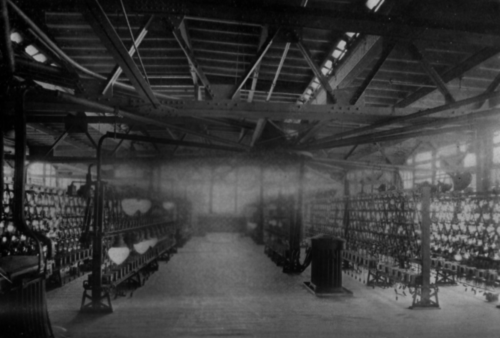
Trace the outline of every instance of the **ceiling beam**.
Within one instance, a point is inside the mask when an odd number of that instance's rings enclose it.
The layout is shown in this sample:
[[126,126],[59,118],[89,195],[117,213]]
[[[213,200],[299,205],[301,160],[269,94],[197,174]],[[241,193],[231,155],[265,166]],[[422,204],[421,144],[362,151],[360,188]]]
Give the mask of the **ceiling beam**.
[[[140,45],[146,36],[148,32],[149,27],[155,16],[151,15],[144,25],[140,29],[131,46],[128,52],[131,58],[136,52]],[[123,72],[122,68],[117,64],[114,69],[108,77],[103,89],[102,94],[105,95],[111,90],[114,84],[118,79]]]
[[[478,52],[472,55],[459,64],[440,74],[440,76],[444,83],[450,82],[454,79],[458,78],[468,71],[485,61],[496,55],[500,52],[500,49],[487,47],[482,49]],[[408,106],[422,98],[433,92],[437,88],[431,87],[422,87],[397,103],[395,105],[396,108],[403,108]]]
[[265,120],[267,119],[259,119],[258,121],[251,140],[250,146],[253,147],[257,141],[260,137],[265,127],[267,121]]
[[239,148],[248,148],[247,146],[239,144],[235,142],[214,136],[203,133],[187,128],[169,124],[165,122],[158,116],[151,116],[151,114],[140,114],[132,113],[122,109],[118,109],[101,103],[61,92],[57,92],[57,98],[60,100],[78,104],[84,107],[88,110],[100,111],[101,112],[111,113],[131,119],[138,123],[147,124],[145,125],[151,124],[165,127],[174,130],[176,130],[200,137],[204,139],[220,143],[231,144]]
[[[500,72],[491,82],[488,86],[486,90],[484,92],[485,94],[494,92],[500,84]],[[484,103],[484,101],[476,103],[472,107],[472,109],[477,109],[481,108]]]
[[[27,110],[60,111],[69,111],[106,112],[116,116],[116,112],[110,107],[118,107],[133,115],[124,114],[116,117],[126,120],[147,116],[149,120],[142,120],[143,124],[153,125],[157,122],[168,123],[175,122],[177,118],[189,118],[217,123],[227,121],[227,118],[232,119],[246,118],[251,119],[266,118],[276,120],[296,119],[307,120],[326,120],[344,125],[355,124],[362,125],[380,123],[387,123],[390,117],[392,124],[408,124],[405,117],[397,121],[392,121],[396,117],[422,112],[416,108],[409,108],[395,109],[391,107],[387,108],[332,105],[298,105],[294,104],[254,102],[250,103],[229,100],[217,101],[181,101],[173,105],[174,101],[165,101],[176,108],[176,116],[168,115],[169,110],[165,108],[155,109],[151,107],[144,107],[145,103],[143,100],[118,97],[111,98],[99,96],[82,97],[51,91],[45,91],[28,96],[31,99],[26,102]],[[458,101],[456,105],[436,107],[431,113],[452,111],[458,116],[469,110],[460,107],[463,101]],[[484,100],[500,95],[496,92],[469,99],[466,104],[473,103],[480,99]],[[422,117],[412,116],[412,123],[418,122],[438,120],[441,118]],[[92,102],[91,106],[87,105],[88,101]]]
[[45,154],[45,156],[47,156],[52,152],[54,151],[56,147],[60,144],[60,142],[64,141],[64,139],[68,136],[68,132],[66,129],[55,141],[50,147]]
[[441,77],[434,68],[427,60],[422,54],[416,45],[411,42],[408,46],[410,53],[415,60],[419,62],[422,68],[436,86],[440,93],[444,96],[446,103],[456,102],[455,100],[446,85],[446,84]]
[[132,59],[109,19],[101,6],[97,0],[85,0],[85,5],[82,6],[84,16],[87,20],[101,41],[127,76],[130,81],[133,85],[140,96],[144,97],[149,103],[156,107],[160,105],[158,98],[154,94],[148,83],[144,78],[133,59]]
[[[248,94],[247,100],[250,104],[253,100],[259,76],[260,68],[261,63],[259,61],[259,63],[255,69],[253,75],[252,81],[251,88]],[[265,25],[261,28],[261,32],[259,42],[258,50],[261,50],[268,37],[268,29]]]
[[355,144],[359,140],[368,140],[381,137],[389,137],[392,135],[398,135],[403,133],[432,128],[454,125],[464,126],[465,125],[472,126],[476,125],[479,121],[483,121],[488,118],[497,118],[500,114],[500,109],[489,109],[468,114],[452,118],[449,118],[433,122],[426,122],[419,124],[415,124],[408,126],[399,128],[395,128],[383,131],[375,132],[370,133],[343,139],[326,142],[317,142],[311,145],[307,145],[300,149],[313,150],[328,148],[339,144],[346,145]]
[[330,96],[332,100],[332,104],[336,102],[335,94],[333,89],[326,77],[321,73],[321,71],[312,58],[309,49],[304,45],[302,41],[299,40],[296,44],[301,53],[316,77],[317,77],[322,86],[327,92]]
[[185,55],[188,60],[191,70],[195,72],[197,76],[197,78],[201,81],[205,88],[206,92],[211,99],[215,98],[215,94],[208,79],[198,63],[194,54],[186,27],[185,19],[177,26],[173,25],[172,29],[172,33]]
[[298,150],[312,150],[329,149],[342,147],[349,146],[357,144],[366,144],[391,141],[411,139],[411,138],[424,137],[441,134],[450,133],[464,132],[469,131],[475,127],[472,125],[468,124],[466,125],[443,128],[435,129],[428,129],[407,133],[398,134],[386,136],[376,137],[364,137],[364,135],[357,137],[352,138],[345,141],[341,141],[334,143],[330,144],[326,144],[320,145],[316,147],[304,148]]
[[[276,71],[275,76],[270,89],[268,93],[266,98],[266,102],[270,101],[271,96],[278,79],[280,73],[288,52],[290,45],[291,44],[287,42],[284,49],[280,62]],[[265,119],[258,119],[256,127],[252,136],[251,143],[252,148],[261,136],[266,124],[267,120]]]
[[[337,90],[347,87],[356,79],[367,66],[373,62],[373,59],[380,55],[383,49],[383,38],[376,36],[369,35],[361,38],[348,52],[341,63],[335,70],[329,80],[330,86]],[[326,104],[327,102],[325,90],[321,85],[312,96],[315,98],[310,101],[313,104]]]
[[210,144],[201,143],[185,141],[176,140],[163,138],[151,137],[147,137],[135,135],[114,133],[106,133],[108,136],[131,141],[140,142],[144,142],[161,144],[172,145],[176,145],[185,147],[189,147],[202,148],[214,150],[221,150],[235,152],[242,152],[243,150],[239,148],[222,146]]
[[265,42],[259,50],[253,62],[252,61],[252,66],[248,69],[233,93],[231,96],[231,99],[234,100],[249,78],[260,64],[262,60],[271,46],[274,40],[279,33],[280,29],[279,28],[273,33],[268,35]]
[[[466,99],[447,104],[433,108],[422,110],[402,116],[387,118],[389,119],[383,119],[368,126],[358,128],[345,132],[340,133],[318,140],[317,143],[323,143],[339,139],[346,136],[368,132],[381,127],[392,125],[395,123],[407,122],[416,118],[427,116],[445,111],[452,110],[458,115],[463,115],[457,113],[461,110],[463,112],[467,112],[468,105],[486,100],[495,97],[500,97],[500,92],[482,94]],[[413,123],[417,123],[414,119]]]
[[[110,157],[115,156],[115,155],[121,147],[125,139],[120,139],[118,143],[109,155]],[[127,136],[132,130],[133,130],[134,126],[132,126],[134,125],[130,126],[126,133]]]
[[349,151],[343,158],[345,160],[346,160],[352,155],[359,145],[360,144],[356,144],[354,145],[353,145]]
[[[259,6],[244,3],[237,6],[231,1],[208,2],[180,0],[166,2],[158,0],[154,1],[135,1],[134,12],[164,15],[185,15],[191,17],[201,17],[241,23],[264,24],[291,27],[301,27],[334,31],[357,32],[406,40],[414,39],[413,33],[420,30],[419,39],[467,44],[496,46],[500,45],[500,37],[497,33],[500,29],[498,23],[491,20],[477,21],[472,24],[464,25],[464,17],[448,16],[449,12],[442,12],[441,21],[434,20],[430,21],[425,18],[413,17],[409,20],[403,20],[398,16],[391,16],[378,13],[349,12],[322,8],[305,8],[291,5],[269,6],[264,10]],[[484,13],[488,9],[475,6],[476,15],[479,17],[481,9],[486,18],[491,13]]]
[[[78,149],[85,150],[93,150],[92,146],[86,143],[79,140],[76,140],[70,137],[63,137],[65,138],[61,141]],[[52,136],[53,136],[59,133],[58,132],[52,129],[41,124],[35,123],[28,123],[29,126],[45,134]]]
[[356,90],[349,100],[350,105],[355,105],[368,87],[373,79],[376,75],[383,64],[394,48],[396,43],[390,41],[384,48],[382,52],[377,61],[370,71],[364,79],[362,83]]
[[321,122],[316,122],[312,124],[312,126],[303,133],[302,134],[298,139],[296,143],[297,144],[301,144],[305,142],[315,135],[316,133],[324,127],[327,126],[327,121],[319,121]]

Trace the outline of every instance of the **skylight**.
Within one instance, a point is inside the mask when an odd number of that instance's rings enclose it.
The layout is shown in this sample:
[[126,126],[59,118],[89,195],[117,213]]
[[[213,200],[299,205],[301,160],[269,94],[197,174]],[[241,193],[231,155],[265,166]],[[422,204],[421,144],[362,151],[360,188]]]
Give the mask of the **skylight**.
[[28,45],[25,49],[26,52],[31,56],[33,56],[39,53],[38,49],[32,45]]
[[333,57],[337,59],[341,56],[342,52],[336,49],[335,49],[332,54]]
[[366,5],[369,9],[375,12],[379,9],[385,0],[367,0]]
[[10,37],[11,41],[12,41],[18,44],[22,42],[23,40],[22,36],[17,32],[12,32],[14,33],[11,33]]
[[33,56],[33,58],[37,61],[43,63],[47,61],[47,57],[43,54],[40,53]]
[[342,51],[345,50],[346,45],[346,41],[344,40],[340,40],[339,43],[338,43],[336,48]]

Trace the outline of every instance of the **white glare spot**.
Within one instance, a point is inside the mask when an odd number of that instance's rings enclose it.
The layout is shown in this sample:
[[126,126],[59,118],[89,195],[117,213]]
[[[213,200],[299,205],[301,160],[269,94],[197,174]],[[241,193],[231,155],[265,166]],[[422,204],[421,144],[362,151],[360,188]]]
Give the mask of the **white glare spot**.
[[18,33],[16,32],[12,32],[14,33],[11,33],[10,37],[11,41],[12,41],[19,44],[19,42],[20,44],[23,40],[22,36]]
[[45,55],[40,53],[38,54],[33,56],[34,59],[39,62],[43,63],[47,61],[47,59]]
[[31,56],[35,55],[39,53],[38,49],[32,45],[28,45],[25,49],[26,52]]

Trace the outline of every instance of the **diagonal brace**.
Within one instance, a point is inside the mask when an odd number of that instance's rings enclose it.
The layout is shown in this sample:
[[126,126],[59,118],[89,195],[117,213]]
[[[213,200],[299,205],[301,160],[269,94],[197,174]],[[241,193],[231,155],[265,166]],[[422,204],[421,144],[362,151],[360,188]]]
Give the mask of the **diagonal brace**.
[[269,34],[265,42],[262,46],[257,54],[255,59],[252,65],[247,71],[245,75],[230,98],[234,100],[236,96],[245,84],[246,82],[256,69],[264,57],[271,46],[274,40],[277,36],[281,28],[278,28],[273,34]]
[[410,43],[408,48],[414,59],[418,61],[427,75],[429,76],[443,96],[445,97],[446,103],[451,103],[456,101],[451,94],[446,84],[441,77],[434,68],[425,58],[420,51],[417,46],[412,43]]
[[[154,16],[152,14],[146,22],[144,26],[140,29],[138,34],[135,38],[135,40],[127,53],[132,57],[136,52],[136,47],[138,48],[148,33],[148,29],[150,25],[153,20]],[[113,85],[119,78],[123,71],[121,67],[117,65],[112,72],[108,77],[104,88],[102,92],[103,95],[106,95]]]
[[185,55],[189,62],[191,67],[196,73],[198,77],[205,87],[206,91],[212,100],[215,96],[213,90],[209,81],[197,61],[193,51],[188,44],[188,43],[184,38],[179,27],[175,27],[172,29],[172,33]]
[[143,77],[137,66],[125,47],[109,19],[97,0],[85,0],[86,6],[83,6],[83,11],[85,16],[95,32],[107,49],[112,55],[118,64],[123,70],[139,94],[156,107],[160,106],[160,102],[155,96],[147,81]]
[[309,50],[303,43],[299,40],[296,44],[301,53],[316,77],[317,77],[323,87],[331,97],[334,103],[336,103],[336,100],[334,92],[327,78],[323,75],[313,59]]

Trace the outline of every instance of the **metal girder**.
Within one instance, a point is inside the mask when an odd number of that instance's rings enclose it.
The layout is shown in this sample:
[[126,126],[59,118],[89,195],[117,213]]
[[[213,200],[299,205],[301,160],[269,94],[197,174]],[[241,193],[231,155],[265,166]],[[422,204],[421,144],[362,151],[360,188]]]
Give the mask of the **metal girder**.
[[97,149],[97,145],[96,143],[91,136],[88,131],[85,131],[85,134],[90,141],[94,147],[96,149]]
[[391,170],[395,171],[400,170],[414,170],[424,172],[429,172],[436,171],[439,169],[434,169],[415,168],[411,166],[400,165],[386,164],[377,164],[368,162],[351,160],[335,159],[330,158],[326,159],[318,158],[311,162],[313,163],[330,164],[334,164],[343,165],[349,167],[368,168],[372,169]]
[[[250,103],[224,100],[222,101],[184,101],[177,103],[170,101],[164,101],[174,106],[177,116],[186,118],[190,117],[194,119],[217,118],[229,118],[233,119],[244,118],[266,118],[276,120],[294,119],[309,120],[327,120],[332,122],[337,121],[342,124],[351,123],[364,125],[377,122],[386,122],[388,118],[411,114],[421,111],[416,108],[406,108],[402,109],[331,105],[299,105],[293,104],[254,102]],[[90,109],[86,104],[91,100],[93,112],[103,112],[114,113],[110,106],[124,109],[138,117],[147,116],[152,119],[148,124],[154,124],[153,119],[160,121],[167,121],[174,117],[165,115],[167,109],[156,109],[144,107],[144,100],[125,99],[117,97],[109,98],[95,97],[81,98],[76,96],[65,102],[73,103],[64,109]],[[452,110],[458,115],[467,110],[463,108],[449,107],[440,106],[434,113]],[[422,117],[411,122],[439,120],[439,118]],[[483,100],[500,94],[483,95]],[[54,105],[64,102],[63,100],[54,100]],[[47,100],[41,97],[40,101],[47,104]],[[129,117],[127,114],[119,117]],[[79,105],[82,98],[83,105]]]
[[277,69],[270,89],[267,95],[266,100],[267,101],[269,101],[271,97],[277,82],[283,66],[287,56],[291,43],[287,42],[284,49]]
[[254,61],[253,62],[251,67],[247,71],[236,88],[236,89],[231,96],[231,99],[234,100],[237,95],[242,88],[245,84],[248,79],[259,65],[262,60],[271,46],[274,40],[280,31],[280,27],[272,34],[268,35],[266,41],[259,50]]
[[[176,145],[172,152],[172,154],[175,154],[180,147],[180,145]],[[179,141],[184,141],[185,137],[186,139],[187,134],[184,133],[179,139]]]
[[[116,146],[109,155],[110,156],[114,156],[120,148],[125,140],[126,139],[120,139],[120,140]],[[127,135],[133,130],[134,126],[130,126],[126,133]]]
[[[148,29],[150,25],[154,18],[152,14],[144,25],[139,31],[132,44],[128,52],[129,56],[131,57],[137,52],[136,48],[138,48],[148,33]],[[113,84],[117,81],[123,71],[121,67],[117,65],[108,77],[106,83],[102,92],[103,95],[106,95],[108,91],[112,88]]]
[[357,144],[358,140],[368,140],[383,137],[389,137],[392,135],[399,135],[402,133],[410,132],[431,127],[432,128],[440,127],[448,125],[472,126],[482,119],[496,117],[500,114],[500,109],[490,109],[452,118],[449,118],[438,121],[419,124],[415,124],[405,127],[370,133],[334,141],[326,142],[319,142],[312,145],[308,145],[304,146],[304,149],[322,149],[341,144],[348,145],[353,144]]
[[353,145],[351,149],[349,151],[344,157],[343,159],[346,160],[352,155],[357,148],[358,146],[358,144],[354,144],[356,145]]
[[481,94],[477,96],[447,104],[433,108],[423,110],[405,115],[381,120],[368,126],[362,127],[345,132],[339,133],[335,135],[318,140],[316,143],[323,143],[336,140],[346,136],[363,133],[368,131],[372,131],[377,128],[392,125],[396,123],[403,123],[411,120],[415,123],[418,123],[414,118],[422,117],[454,109],[455,113],[467,111],[468,105],[486,100],[495,97],[500,97],[500,92],[494,92],[492,93]]
[[[68,122],[68,116],[43,115],[27,115],[27,123],[35,123],[62,124]],[[88,124],[96,124],[105,123],[112,124],[123,121],[121,120],[123,119],[112,116],[86,116],[86,120]]]
[[154,106],[157,107],[161,104],[158,99],[154,94],[149,85],[142,75],[134,61],[129,54],[120,38],[109,19],[97,0],[85,0],[85,6],[82,5],[84,15],[96,34],[100,39],[110,53],[118,64],[123,70],[135,88],[138,93]]
[[321,129],[327,125],[327,121],[323,121],[319,122],[316,122],[304,133],[299,138],[296,143],[297,144],[301,144],[308,140],[312,137]]
[[378,149],[378,150],[383,157],[387,164],[393,164],[386,153],[384,148],[378,142],[376,143],[375,143]]
[[259,119],[256,126],[255,130],[252,136],[251,144],[252,148],[260,137],[265,127],[266,123],[266,119]]
[[322,74],[320,70],[312,58],[309,49],[299,40],[296,45],[302,54],[304,58],[315,75],[318,79],[321,84],[325,89],[332,99],[334,104],[336,101],[336,99],[334,91],[326,77]]
[[[53,136],[57,132],[50,128],[40,124],[36,123],[28,123],[29,126],[45,134]],[[86,148],[90,149],[93,147],[86,143],[78,140],[79,141],[69,138],[67,138],[63,141],[66,143],[80,149],[84,149]]]
[[[369,35],[360,38],[359,42],[354,45],[348,54],[344,57],[343,61],[335,71],[335,75],[328,80],[332,88],[339,89],[349,86],[373,60],[375,58],[380,54],[383,49],[383,38]],[[326,104],[326,90],[321,86],[317,89],[317,93],[313,94],[315,98],[309,102],[320,104]]]
[[356,91],[352,96],[349,101],[350,104],[355,105],[359,99],[363,94],[375,76],[378,72],[380,68],[384,63],[387,58],[395,47],[395,42],[389,42],[385,47],[382,52],[379,58],[375,64]]
[[371,143],[393,141],[398,140],[402,140],[419,137],[423,137],[435,135],[440,134],[471,131],[470,130],[474,127],[469,124],[467,125],[459,126],[436,129],[426,130],[422,130],[414,132],[391,135],[387,136],[375,137],[363,137],[363,134],[361,137],[357,137],[344,141],[339,141],[335,143],[329,144],[320,145],[316,147],[304,148],[299,149],[301,150],[308,150],[329,149],[341,147],[349,146],[357,144],[366,144]]
[[[140,132],[147,137],[150,137],[151,139],[151,136],[147,130],[148,129],[143,128],[142,127]],[[152,142],[153,146],[158,153],[160,153],[161,152],[158,146],[155,142]],[[169,129],[168,130],[169,132]]]
[[[259,62],[256,67],[253,73],[251,88],[248,94],[247,102],[252,103],[253,99],[259,76],[260,68],[261,63]],[[264,25],[261,30],[261,33],[259,43],[258,50],[261,50],[263,46],[267,39],[268,33],[268,28]]]
[[413,58],[420,63],[424,71],[431,79],[441,93],[444,97],[447,103],[455,102],[455,100],[441,77],[430,63],[426,59],[422,54],[416,45],[411,42],[408,46],[410,52]]
[[150,137],[146,137],[135,135],[124,134],[114,133],[105,133],[111,137],[115,136],[118,138],[122,138],[126,140],[140,142],[152,142],[160,144],[173,145],[177,145],[187,147],[206,148],[204,149],[220,150],[236,152],[240,152],[244,150],[232,147],[228,147],[216,145],[210,145],[202,143],[183,141],[161,138]]
[[60,92],[58,92],[57,97],[58,99],[78,104],[91,110],[116,114],[121,117],[122,116],[144,124],[151,124],[165,127],[170,129],[177,130],[212,141],[222,143],[231,144],[239,148],[248,148],[248,146],[242,145],[232,141],[209,135],[186,128],[163,122],[161,116],[151,116],[151,114],[140,114],[132,113],[122,109],[116,109],[98,102]]
[[35,61],[31,61],[19,58],[15,58],[15,62],[16,66],[14,74],[24,78],[42,81],[56,85],[73,89],[77,87],[78,79],[74,74],[68,72],[62,68],[49,66]]
[[6,74],[10,79],[15,71],[15,60],[10,35],[10,26],[8,10],[7,5],[7,0],[0,0],[0,34],[1,36],[0,49],[2,56],[2,61],[5,66]]
[[[452,80],[461,76],[466,72],[471,69],[499,53],[500,49],[487,47],[474,54],[469,57],[464,61],[441,74],[442,80],[446,83]],[[408,106],[429,94],[433,92],[436,89],[433,87],[422,87],[394,105],[397,108],[403,108]]]
[[[198,82],[198,76],[194,67],[188,59],[188,60],[190,67],[190,71],[193,83],[194,89],[194,98],[197,100],[202,100],[202,98],[200,88]],[[186,25],[187,25],[186,20],[182,19],[179,24],[178,27],[182,37],[186,43],[189,48],[192,49],[192,45],[190,37],[188,33]],[[178,22],[178,18],[177,20],[173,20],[174,22]],[[174,27],[175,29],[175,25],[171,25]]]
[[[249,122],[245,122],[229,119],[201,118],[196,118],[184,116],[169,116],[162,119],[165,123],[174,124],[193,125],[199,123],[203,123],[207,125],[224,126],[247,129],[253,129],[254,125]],[[58,114],[54,115],[50,115],[43,112],[31,112],[27,117],[28,123],[54,123],[58,124],[67,122],[67,116]],[[86,120],[88,124],[105,124],[128,123],[132,124],[136,121],[127,118],[114,116],[87,116]],[[47,109],[51,113],[58,111],[76,111],[81,110],[82,106],[76,105],[72,107],[64,107],[68,109]],[[37,102],[33,102],[27,105],[33,108],[40,107]]]
[[138,13],[146,13],[162,15],[185,15],[189,17],[201,17],[241,23],[265,24],[290,27],[302,27],[334,31],[351,32],[391,37],[404,40],[412,40],[414,31],[421,31],[418,38],[424,40],[442,41],[448,43],[452,42],[479,45],[500,46],[500,37],[496,32],[500,31],[500,26],[492,21],[486,22],[476,22],[472,25],[465,25],[462,18],[450,18],[449,12],[443,12],[442,20],[430,22],[424,18],[414,18],[408,20],[399,16],[386,15],[379,13],[370,13],[330,10],[323,8],[307,8],[290,5],[270,6],[263,9],[252,4],[239,4],[235,7],[234,2],[220,1],[216,4],[212,2],[178,0],[165,2],[161,0],[153,1],[139,1],[135,3],[134,11]]
[[[287,55],[290,45],[290,43],[286,43],[285,48],[284,50],[281,58],[273,81],[270,89],[267,96],[266,101],[269,101],[271,97],[273,91],[278,79],[280,73]],[[253,134],[251,142],[251,147],[252,145],[253,147],[260,137],[261,136],[266,124],[266,119],[258,119],[257,124]]]
[[46,152],[45,156],[48,156],[57,146],[60,142],[64,141],[64,140],[68,135],[68,130],[65,130],[55,141],[50,147],[48,151]]
[[[490,93],[495,91],[500,84],[500,74],[498,74],[491,82],[488,86],[484,93]],[[484,103],[484,101],[476,103],[472,107],[472,109],[479,109]]]
[[[247,102],[251,103],[253,100],[257,83],[259,76],[260,69],[261,63],[259,62],[256,67],[254,71],[252,81],[251,88],[248,94]],[[253,147],[255,143],[261,135],[264,127],[266,123],[266,119],[259,119],[256,124],[252,137],[251,142],[251,146]],[[266,41],[268,35],[268,31],[267,27],[262,27],[261,33],[258,50],[261,50],[263,45]],[[240,143],[246,135],[246,131],[242,130],[238,142]]]
[[172,33],[185,55],[190,65],[191,69],[195,71],[199,79],[203,84],[207,93],[212,100],[215,96],[215,94],[208,79],[205,75],[203,71],[197,61],[193,51],[192,50],[189,40],[187,36],[187,31],[185,28],[185,21],[183,21],[179,27],[173,27]]

